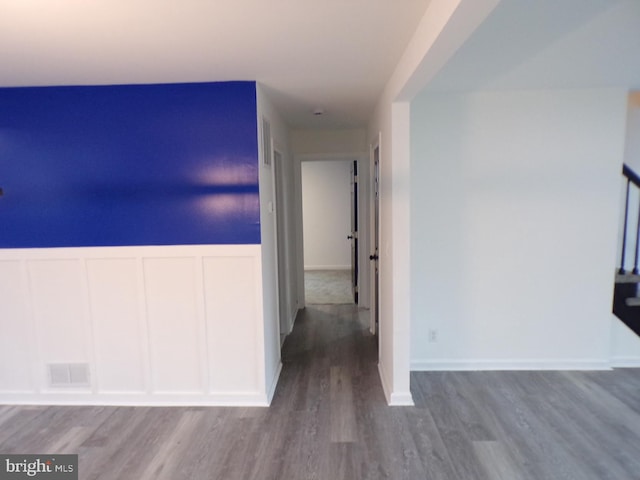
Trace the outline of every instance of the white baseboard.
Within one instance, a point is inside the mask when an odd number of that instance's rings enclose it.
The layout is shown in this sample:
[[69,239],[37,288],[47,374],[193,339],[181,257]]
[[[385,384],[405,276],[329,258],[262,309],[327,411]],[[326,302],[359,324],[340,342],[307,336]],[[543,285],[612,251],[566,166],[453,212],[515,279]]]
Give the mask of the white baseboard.
[[603,361],[587,359],[563,360],[483,360],[475,360],[471,359],[459,360],[456,359],[452,360],[416,360],[411,362],[411,371],[464,371],[519,370],[523,371],[538,370],[607,370],[611,369],[611,363],[607,361]]
[[415,405],[411,392],[395,392],[390,395],[391,397],[389,402],[389,406],[415,406]]
[[613,357],[610,363],[612,368],[640,368],[640,357]]
[[205,395],[177,394],[105,394],[48,394],[0,393],[0,404],[23,405],[96,406],[137,406],[160,407],[174,406],[179,407],[197,406],[228,407],[269,407],[269,402],[265,394],[255,393],[230,393]]
[[[263,294],[261,245],[179,245],[171,246],[47,248],[43,249],[0,249],[0,284],[13,286],[0,291],[1,310],[9,314],[0,319],[0,331],[5,341],[0,351],[0,403],[74,405],[148,405],[267,406],[270,377],[265,383],[264,357],[252,354],[263,347]],[[50,388],[49,365],[68,363],[69,359],[89,365],[90,388]],[[178,314],[166,311],[162,297],[181,298]],[[242,348],[229,350],[226,338],[241,339]],[[49,343],[41,336],[48,332],[62,332]],[[158,354],[169,347],[175,352],[169,357]],[[64,283],[64,288],[51,290],[53,282]],[[178,378],[176,372],[186,372]]]
[[276,372],[269,387],[267,391],[267,406],[270,406],[274,396],[277,386],[279,379],[283,366],[282,362],[279,362]]
[[304,268],[305,271],[332,270],[351,270],[351,265],[305,265]]
[[381,382],[386,400],[389,406],[415,406],[410,390],[409,392],[395,392],[390,389],[387,382],[385,374],[384,368],[381,363],[378,363],[378,369]]

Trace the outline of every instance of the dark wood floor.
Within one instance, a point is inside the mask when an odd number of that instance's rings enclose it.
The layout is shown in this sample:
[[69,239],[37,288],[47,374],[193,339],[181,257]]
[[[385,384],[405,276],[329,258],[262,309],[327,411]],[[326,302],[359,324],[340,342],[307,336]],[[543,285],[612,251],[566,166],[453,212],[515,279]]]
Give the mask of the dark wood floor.
[[416,407],[386,407],[377,372],[375,340],[368,334],[366,313],[350,305],[310,306],[299,318],[283,349],[284,370],[271,408],[176,408],[44,407],[0,406],[0,453],[79,453],[80,479],[226,479],[272,479],[276,480],[327,479],[561,480],[640,480],[640,370],[617,370],[609,372],[497,372],[413,373],[412,384]]

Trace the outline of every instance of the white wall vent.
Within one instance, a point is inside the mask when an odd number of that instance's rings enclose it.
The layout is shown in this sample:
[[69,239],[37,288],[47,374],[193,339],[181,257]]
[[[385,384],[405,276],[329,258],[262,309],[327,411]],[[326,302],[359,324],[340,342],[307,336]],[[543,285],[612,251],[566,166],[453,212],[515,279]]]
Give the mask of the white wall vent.
[[85,363],[75,363],[71,364],[48,364],[49,381],[49,385],[56,388],[65,387],[83,387],[90,386],[89,375],[89,366]]

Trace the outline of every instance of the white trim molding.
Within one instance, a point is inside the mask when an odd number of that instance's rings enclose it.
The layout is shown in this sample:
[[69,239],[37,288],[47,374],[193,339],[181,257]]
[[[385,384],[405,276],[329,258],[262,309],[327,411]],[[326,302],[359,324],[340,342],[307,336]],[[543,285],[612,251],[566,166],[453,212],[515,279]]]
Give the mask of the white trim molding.
[[[105,247],[0,250],[0,285],[13,287],[0,289],[0,330],[3,334],[0,351],[0,403],[39,404],[136,405],[172,405],[267,406],[273,397],[281,367],[265,386],[265,352],[262,306],[261,245],[184,245],[178,246]],[[59,385],[50,378],[51,365],[86,365],[87,375],[80,384]]]
[[389,406],[415,406],[412,395],[410,391],[406,392],[397,392],[391,391],[388,385],[386,380],[384,368],[381,363],[378,363],[378,369],[381,382],[386,401]]
[[640,357],[635,356],[631,356],[627,357],[620,356],[618,357],[613,357],[611,360],[611,368],[640,368]]
[[605,360],[581,359],[533,359],[527,360],[479,359],[452,359],[448,360],[421,360],[411,362],[411,371],[508,371],[557,370],[607,370],[611,369],[610,363]]

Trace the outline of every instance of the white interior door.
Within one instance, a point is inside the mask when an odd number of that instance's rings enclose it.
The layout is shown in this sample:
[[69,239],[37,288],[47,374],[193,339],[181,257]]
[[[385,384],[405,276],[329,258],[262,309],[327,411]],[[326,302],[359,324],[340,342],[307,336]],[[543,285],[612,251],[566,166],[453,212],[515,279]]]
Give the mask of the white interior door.
[[369,258],[372,264],[371,271],[371,310],[370,329],[373,334],[377,336],[379,328],[379,177],[380,147],[379,142],[372,147],[371,155],[372,159],[372,210],[372,216],[371,229],[372,239],[371,244],[372,248],[372,252]]
[[358,200],[359,196],[358,181],[358,161],[354,160],[351,167],[351,233],[347,237],[351,242],[351,267],[352,293],[355,305],[359,303],[359,288],[358,284],[359,270],[359,265],[358,261],[359,257],[359,205]]

